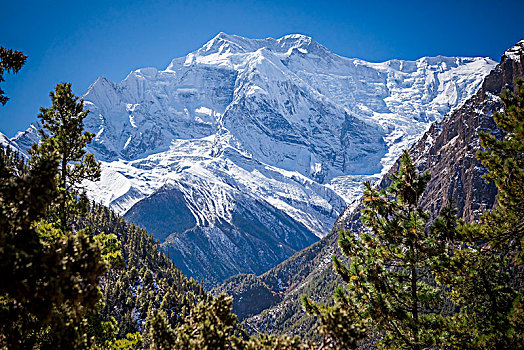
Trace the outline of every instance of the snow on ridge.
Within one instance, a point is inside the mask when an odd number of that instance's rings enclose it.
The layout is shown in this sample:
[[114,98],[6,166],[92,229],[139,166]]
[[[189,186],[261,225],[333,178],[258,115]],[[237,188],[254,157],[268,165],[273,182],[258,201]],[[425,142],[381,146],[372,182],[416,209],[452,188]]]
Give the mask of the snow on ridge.
[[1,146],[5,148],[9,148],[13,150],[16,150],[16,148],[13,144],[12,142],[7,136],[0,132],[0,146]]
[[[193,212],[200,223],[210,225],[218,218],[227,221],[238,193],[263,201],[293,217],[319,236],[326,234],[342,209],[361,193],[360,180],[376,178],[394,162],[402,150],[414,143],[432,123],[459,106],[476,91],[495,63],[488,58],[424,57],[414,61],[394,60],[378,63],[342,57],[331,52],[308,36],[293,34],[280,38],[252,39],[220,33],[201,48],[183,57],[174,59],[165,70],[142,68],[129,73],[121,83],[113,83],[100,76],[84,93],[85,104],[91,111],[84,126],[97,135],[89,150],[103,161],[102,182],[89,185],[91,197],[124,213],[137,202],[166,185],[180,186],[189,207],[199,207],[187,190],[191,186],[198,190],[198,198],[206,203],[205,214]],[[28,132],[15,138],[17,142],[31,138]]]
[[231,148],[232,153],[217,158],[209,156],[212,143],[211,138],[205,138],[196,143],[180,139],[167,151],[151,155],[142,160],[130,161],[119,160],[110,163],[102,162],[102,178],[100,182],[87,184],[90,196],[98,202],[111,206],[123,215],[131,206],[164,186],[171,186],[180,189],[187,200],[188,208],[193,214],[198,224],[202,226],[212,226],[215,221],[219,219],[230,223],[235,201],[240,193],[254,199],[263,200],[294,218],[320,237],[328,233],[331,218],[338,216],[346,204],[333,191],[296,172],[290,172],[261,163],[251,158],[247,158]]
[[521,39],[520,41],[513,46],[507,50],[505,51],[504,56],[508,57],[508,58],[517,62],[521,62],[520,61],[523,55],[524,47],[524,39]]

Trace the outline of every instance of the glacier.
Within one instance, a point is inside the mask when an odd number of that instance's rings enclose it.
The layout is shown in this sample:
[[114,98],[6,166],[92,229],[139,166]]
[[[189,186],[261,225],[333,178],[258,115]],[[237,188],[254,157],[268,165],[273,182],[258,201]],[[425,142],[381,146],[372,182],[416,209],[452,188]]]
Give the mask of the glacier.
[[[252,39],[220,33],[202,47],[184,57],[174,59],[166,69],[144,68],[133,71],[119,84],[100,77],[84,93],[85,105],[91,112],[85,121],[85,127],[96,135],[89,149],[102,163],[102,181],[86,184],[89,197],[108,206],[151,231],[164,245],[184,272],[207,281],[218,281],[235,273],[248,272],[261,273],[328,233],[339,214],[361,195],[361,181],[379,179],[405,149],[415,143],[431,124],[458,107],[478,90],[484,78],[495,66],[494,60],[482,57],[424,57],[413,61],[397,60],[375,63],[338,56],[306,35],[294,34],[280,38]],[[36,140],[36,124],[18,134],[10,141],[24,150]],[[198,262],[209,269],[194,269]],[[248,223],[239,219],[243,215],[250,218]],[[215,262],[209,265],[211,251]],[[258,229],[262,230],[254,236],[250,232]]]

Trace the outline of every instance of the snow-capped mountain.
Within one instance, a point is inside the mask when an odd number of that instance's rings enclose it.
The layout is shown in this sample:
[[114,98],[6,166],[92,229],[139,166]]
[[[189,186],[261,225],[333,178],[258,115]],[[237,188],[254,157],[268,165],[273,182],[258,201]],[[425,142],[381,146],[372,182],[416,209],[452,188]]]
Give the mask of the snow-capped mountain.
[[98,132],[95,147],[98,157],[107,161],[119,159],[133,160],[168,149],[173,140],[200,138],[213,135],[216,146],[213,152],[219,153],[224,144],[234,144],[244,152],[266,163],[286,170],[297,171],[309,177],[326,181],[340,175],[374,173],[381,170],[388,159],[394,158],[400,148],[427,128],[428,123],[439,119],[478,89],[481,80],[493,67],[495,62],[488,58],[458,58],[436,57],[410,61],[394,60],[382,63],[372,63],[337,56],[307,36],[291,35],[278,39],[253,40],[221,33],[199,50],[174,60],[163,72],[150,67],[132,72],[120,84],[114,84],[101,77],[90,87],[84,97],[93,113],[85,125]]
[[0,146],[4,147],[5,148],[10,148],[14,147],[13,143],[12,142],[7,136],[2,133],[0,133]]
[[[482,131],[501,136],[501,130],[497,128],[492,113],[503,111],[503,105],[499,95],[504,90],[514,91],[516,79],[524,78],[524,39],[504,52],[499,64],[488,74],[475,94],[441,121],[433,124],[428,130],[409,150],[420,172],[429,171],[431,178],[421,199],[420,207],[429,214],[430,223],[437,219],[441,210],[453,200],[458,216],[467,223],[474,222],[484,213],[495,206],[497,189],[494,183],[487,183],[483,177],[487,170],[475,156],[481,148],[478,132]],[[301,296],[306,295],[319,303],[332,304],[334,287],[343,284],[342,279],[332,269],[332,258],[333,254],[345,259],[338,244],[338,231],[344,229],[357,234],[363,229],[360,217],[362,205],[355,209],[347,208],[337,220],[332,230],[316,244],[305,249],[260,276],[241,275],[233,277],[212,291],[216,295],[224,292],[233,297],[233,309],[249,333],[266,333],[306,335],[314,325],[315,319],[301,311]],[[379,187],[386,188],[390,183],[389,175],[398,169],[399,159],[381,179]]]
[[[133,71],[121,83],[113,83],[102,77],[93,83],[83,97],[91,112],[85,122],[86,127],[97,135],[89,149],[103,162],[102,181],[89,185],[89,195],[144,226],[159,238],[185,272],[208,281],[217,281],[237,272],[262,272],[327,233],[340,212],[360,194],[360,181],[377,178],[388,169],[403,149],[414,143],[433,121],[438,121],[477,91],[483,79],[496,64],[488,58],[427,57],[414,61],[391,60],[379,64],[338,56],[307,36],[290,35],[277,39],[251,39],[220,33],[198,50],[173,61],[165,70],[146,68]],[[12,140],[23,148],[34,141],[34,126]],[[214,268],[197,269],[199,265]]]

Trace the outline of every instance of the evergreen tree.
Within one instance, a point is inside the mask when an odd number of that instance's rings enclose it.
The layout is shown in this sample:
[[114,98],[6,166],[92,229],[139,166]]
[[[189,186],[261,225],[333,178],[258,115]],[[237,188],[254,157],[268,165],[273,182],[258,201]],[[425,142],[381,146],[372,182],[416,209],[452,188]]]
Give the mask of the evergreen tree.
[[[449,299],[453,302],[453,306],[460,311],[447,319],[443,329],[446,330],[445,343],[448,348],[455,349],[519,349],[524,347],[524,325],[522,321],[522,297],[513,286],[511,274],[508,270],[508,261],[503,254],[492,251],[486,245],[473,242],[465,238],[461,247],[454,250],[448,271],[441,271],[437,277],[438,282],[446,287]],[[462,235],[461,231],[470,231],[467,227],[459,227],[458,238]]]
[[484,177],[487,181],[495,183],[498,189],[497,208],[483,217],[485,226],[490,228],[487,238],[493,248],[511,251],[512,257],[517,263],[522,264],[523,260],[524,240],[524,80],[518,79],[516,85],[516,93],[512,93],[506,90],[501,94],[501,99],[505,107],[503,113],[495,113],[493,117],[504,135],[501,140],[495,135],[479,131],[482,147],[486,150],[477,154],[483,165],[487,167],[489,171]]
[[84,109],[84,102],[73,94],[69,82],[56,85],[55,91],[50,93],[52,106],[48,108],[41,108],[39,116],[42,122],[43,129],[40,130],[41,141],[39,145],[34,145],[30,153],[36,157],[55,152],[59,155],[59,168],[57,180],[58,190],[56,214],[62,228],[65,229],[72,214],[84,213],[88,205],[84,192],[80,192],[84,180],[97,181],[100,177],[100,166],[92,154],[86,154],[85,148],[92,140],[94,134],[83,130],[83,121],[90,111]]
[[[62,198],[68,196],[70,203],[61,203],[62,212],[70,211],[67,206],[77,206],[75,195],[66,191],[74,190],[79,181],[96,174],[93,157],[87,157],[87,162],[80,162],[69,167],[68,162],[83,154],[82,148],[89,137],[82,134],[82,122],[70,122],[79,115],[53,120],[50,116],[54,113],[44,110],[48,118],[43,118],[48,127],[61,132],[48,138],[42,131],[43,141],[40,146],[34,146],[28,168],[4,150],[0,159],[0,272],[1,281],[9,281],[0,285],[0,346],[14,348],[50,347],[55,348],[86,348],[94,341],[87,331],[89,327],[89,316],[97,313],[100,297],[100,278],[107,270],[106,256],[115,257],[113,252],[116,248],[111,240],[101,236],[93,237],[89,228],[74,231],[61,217],[55,226],[55,218],[49,216],[57,197]],[[57,114],[64,117],[72,107],[77,106],[75,97],[67,94],[71,87],[66,84],[58,87],[56,97],[58,102],[53,106]],[[68,139],[80,135],[80,142]]]
[[324,305],[317,305],[305,296],[301,296],[304,309],[307,313],[316,316],[320,325],[317,331],[322,337],[322,348],[331,347],[338,349],[355,349],[363,339],[367,338],[369,334],[372,330],[369,326],[369,319],[367,319],[361,314],[357,314],[357,310],[353,306],[341,288],[337,288],[335,294],[335,305],[328,307]]
[[92,237],[83,230],[73,233],[69,231],[62,231],[45,221],[47,209],[56,196],[56,179],[58,160],[57,154],[48,154],[32,161],[31,165],[24,174],[5,162],[5,157],[0,157],[0,262],[0,279],[9,283],[0,283],[0,345],[15,349],[20,348],[30,348],[38,344],[46,344],[64,347],[80,346],[88,341],[80,329],[87,313],[95,311],[100,295],[98,287],[101,275],[106,271],[106,265],[102,257],[102,250]]
[[241,350],[257,350],[261,349],[274,350],[297,350],[314,349],[314,344],[310,342],[304,342],[299,337],[268,335],[262,334],[250,337],[239,326],[236,315],[232,314],[232,298],[222,294],[214,298],[210,297],[193,306],[189,315],[183,318],[183,323],[173,328],[168,320],[168,315],[164,310],[155,309],[150,311],[147,321],[147,333],[144,340],[145,348],[160,350],[176,349],[185,350],[224,350],[228,349]]
[[524,348],[524,311],[522,289],[522,280],[524,234],[524,85],[522,79],[516,83],[516,94],[505,91],[500,95],[505,107],[505,112],[494,114],[494,118],[503,135],[502,137],[483,132],[478,133],[484,150],[476,155],[487,168],[486,180],[494,182],[498,188],[497,207],[480,218],[479,222],[459,226],[456,235],[456,246],[448,266],[438,277],[438,281],[447,287],[450,292],[449,297],[461,310],[450,319],[449,326],[450,332],[447,341],[448,346],[459,349],[511,349]]
[[314,349],[316,348],[314,343],[310,341],[303,341],[299,336],[280,335],[282,336],[262,334],[264,333],[254,336],[247,340],[238,342],[234,348],[240,350],[299,350]]
[[179,327],[176,331],[176,341],[173,345],[173,349],[184,349],[223,350],[230,349],[233,341],[234,343],[233,334],[237,320],[236,315],[232,314],[232,298],[226,296],[222,294],[217,297],[209,301],[204,301],[195,306],[184,324]]
[[332,343],[343,342],[347,346],[354,346],[356,341],[362,338],[373,326],[383,335],[379,345],[384,348],[425,349],[440,343],[442,319],[440,312],[441,291],[434,286],[431,270],[439,266],[445,258],[447,250],[446,238],[453,231],[455,218],[451,209],[432,227],[427,230],[428,215],[417,205],[429,179],[429,173],[419,174],[408,153],[404,152],[401,158],[399,170],[391,176],[392,183],[387,190],[377,190],[369,182],[365,183],[362,217],[362,221],[368,229],[357,236],[347,231],[340,232],[339,245],[342,251],[350,260],[350,267],[345,266],[335,255],[333,261],[336,271],[348,285],[347,295],[341,288],[337,289],[335,307],[327,309],[312,305],[307,299],[304,303],[305,309],[317,315],[322,323],[322,332],[332,338]]
[[[176,341],[176,335],[170,325],[168,321],[167,316],[163,310],[155,309],[149,316],[147,322],[149,326],[148,338],[150,341],[150,350],[169,350],[173,349]],[[189,342],[188,345],[187,349],[189,349]]]
[[[47,319],[51,311],[49,304],[38,305],[43,301],[37,299],[41,294],[45,294],[46,265],[42,266],[38,263],[47,258],[35,224],[44,217],[45,210],[54,197],[56,188],[55,179],[57,158],[42,158],[29,169],[18,166],[20,160],[7,150],[0,149],[0,280],[4,281],[0,285],[0,345],[16,348],[24,344],[31,343],[34,339],[28,339],[30,334],[40,329],[40,325],[35,325],[34,318]],[[22,336],[23,332],[27,332],[28,337]]]
[[[161,347],[161,338],[154,344],[148,335],[151,331],[151,320],[165,318],[165,324],[157,323],[157,329],[175,329],[182,324],[194,306],[208,296],[203,287],[193,279],[188,278],[161,252],[157,241],[144,230],[126,222],[123,218],[104,206],[94,203],[84,216],[74,220],[77,228],[91,227],[96,238],[103,232],[114,232],[118,238],[120,253],[126,265],[111,265],[111,269],[103,276],[102,291],[103,295],[98,316],[100,322],[93,322],[90,326],[91,334],[95,336],[97,344],[119,344],[118,346],[133,344],[134,348],[148,348],[152,346]],[[114,328],[114,332],[110,330],[110,326]],[[158,330],[157,334],[164,331]]]
[[[6,81],[3,77],[4,73],[17,73],[25,63],[27,58],[22,52],[10,49],[6,49],[0,46],[0,82]],[[0,104],[5,105],[9,99],[5,94],[5,92],[0,88]]]

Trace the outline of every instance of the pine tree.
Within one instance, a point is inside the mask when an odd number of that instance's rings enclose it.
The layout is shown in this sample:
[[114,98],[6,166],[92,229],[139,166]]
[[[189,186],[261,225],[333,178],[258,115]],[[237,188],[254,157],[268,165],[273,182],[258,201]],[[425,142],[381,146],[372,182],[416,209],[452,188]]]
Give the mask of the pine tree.
[[6,150],[0,149],[0,155],[0,263],[0,290],[0,347],[8,347],[17,348],[26,345],[30,346],[34,341],[23,335],[40,330],[40,325],[35,325],[33,318],[46,319],[52,311],[48,304],[41,304],[40,293],[45,294],[45,283],[47,278],[52,278],[47,274],[46,265],[42,266],[41,262],[48,259],[36,228],[35,223],[43,219],[47,207],[51,202],[56,192],[55,176],[56,172],[57,158],[42,158],[29,169],[21,172],[22,168],[17,166],[18,160]]
[[524,85],[522,79],[516,83],[516,94],[506,91],[500,96],[505,107],[505,112],[494,114],[494,118],[503,135],[502,137],[483,132],[478,133],[484,150],[476,155],[488,169],[485,179],[496,184],[498,189],[497,208],[483,215],[478,222],[459,226],[456,235],[456,246],[448,266],[438,277],[438,281],[447,287],[450,292],[449,297],[461,310],[450,319],[447,345],[452,348],[463,349],[511,349],[524,348],[524,307],[522,291],[523,283],[524,207]]
[[367,338],[369,334],[372,330],[369,326],[369,319],[358,313],[341,288],[337,288],[335,294],[335,305],[327,307],[324,305],[318,305],[313,302],[304,295],[302,298],[303,308],[307,313],[316,317],[321,326],[316,330],[322,337],[322,348],[331,347],[338,349],[355,349],[363,339]]
[[314,349],[314,344],[310,342],[304,342],[298,337],[260,334],[255,336],[248,337],[246,332],[238,324],[236,315],[232,314],[232,298],[220,293],[216,298],[208,297],[192,307],[190,313],[183,318],[183,322],[174,327],[170,324],[167,313],[159,308],[150,310],[146,323],[147,333],[144,338],[144,348],[159,350],[177,349],[184,350],[224,350],[228,349],[243,350],[256,350],[260,349],[275,350],[297,350]]
[[[90,138],[82,133],[82,121],[70,121],[80,116],[52,119],[53,109],[59,117],[66,115],[69,110],[80,107],[69,93],[70,85],[64,84],[58,87],[54,107],[43,111],[47,117],[43,118],[48,128],[60,131],[56,135],[49,137],[42,132],[43,140],[42,145],[33,147],[31,159],[27,167],[15,159],[10,159],[6,152],[0,158],[0,279],[9,283],[0,283],[0,347],[17,348],[47,347],[54,348],[87,348],[93,340],[88,336],[89,316],[97,313],[100,297],[100,278],[107,270],[106,257],[114,257],[115,246],[111,240],[93,237],[89,228],[74,231],[61,213],[56,226],[54,218],[49,216],[58,201],[62,213],[72,212],[68,206],[78,208],[75,195],[67,191],[74,191],[80,181],[97,173],[93,157],[84,157],[85,162],[79,162],[70,166],[68,161],[74,161],[83,155],[85,143]],[[65,197],[69,198],[69,203],[59,201]],[[68,139],[79,135],[78,141]]]
[[150,341],[150,350],[169,350],[173,349],[174,345],[177,340],[176,335],[169,323],[166,314],[163,310],[156,309],[152,311],[147,320],[148,327],[149,329],[148,334],[148,338]]
[[[454,251],[447,272],[443,269],[437,278],[438,282],[444,286],[448,292],[448,298],[459,311],[447,319],[443,328],[446,332],[445,337],[446,348],[457,349],[519,349],[524,347],[523,339],[524,325],[522,321],[522,298],[512,285],[512,275],[508,270],[508,260],[501,254],[491,250],[488,246],[465,238],[459,248]],[[471,227],[467,225],[458,229],[458,238],[465,232],[471,232]]]
[[25,173],[21,173],[4,161],[0,161],[0,243],[2,253],[0,257],[0,279],[9,283],[0,283],[0,346],[6,346],[13,349],[22,348],[31,348],[38,344],[51,346],[78,347],[88,341],[81,330],[86,314],[96,311],[100,295],[99,289],[100,277],[107,270],[100,246],[83,230],[73,233],[69,231],[61,231],[45,220],[47,210],[56,196],[56,176],[58,168],[58,155],[48,154],[32,161],[31,165]]
[[454,227],[453,211],[448,208],[445,215],[431,228],[427,229],[428,215],[417,205],[429,179],[429,173],[419,174],[408,153],[404,152],[401,158],[399,170],[391,176],[392,183],[387,190],[378,190],[369,183],[365,183],[362,215],[361,220],[368,229],[357,236],[350,232],[341,231],[338,243],[342,251],[350,260],[349,268],[334,255],[333,262],[336,271],[348,285],[347,293],[338,287],[335,297],[337,304],[331,308],[311,309],[311,302],[305,300],[304,305],[307,310],[320,317],[323,333],[331,337],[334,344],[348,337],[344,345],[353,346],[374,328],[383,336],[379,344],[382,348],[425,349],[440,343],[439,330],[443,321],[440,311],[441,291],[434,286],[432,270],[441,264],[447,252],[446,239]]
[[232,298],[226,296],[222,294],[208,301],[202,301],[192,309],[190,314],[185,323],[176,330],[176,341],[173,345],[173,349],[192,349],[223,350],[230,349],[231,343],[234,339],[233,333],[237,323],[236,315],[231,312],[232,308]]
[[[3,76],[5,72],[10,73],[17,73],[25,63],[27,58],[22,52],[10,49],[6,49],[0,46],[0,82],[6,81]],[[5,105],[9,99],[5,94],[5,92],[0,88],[0,104]]]
[[303,341],[299,336],[279,335],[281,336],[273,335],[269,335],[261,333],[263,334],[256,335],[247,340],[241,340],[236,343],[233,348],[236,350],[297,350],[316,349],[315,344],[310,341]]
[[480,131],[479,135],[482,147],[486,150],[477,154],[483,165],[487,167],[489,171],[484,177],[487,181],[495,183],[498,189],[497,208],[482,218],[485,225],[492,228],[487,238],[493,248],[498,248],[512,251],[513,256],[517,263],[523,263],[524,239],[524,80],[518,79],[516,86],[516,93],[512,93],[506,90],[501,94],[501,99],[504,105],[504,112],[493,115],[499,129],[503,132],[504,136],[499,140],[496,135]]
[[48,108],[41,108],[39,116],[42,122],[43,129],[40,130],[41,141],[39,145],[34,145],[31,151],[32,155],[36,157],[54,152],[59,154],[59,169],[57,181],[59,194],[56,200],[57,206],[56,211],[59,222],[62,228],[66,228],[72,214],[78,214],[87,211],[88,203],[84,193],[80,191],[84,180],[97,181],[100,177],[100,164],[96,162],[93,154],[86,154],[85,147],[93,140],[94,134],[83,130],[83,121],[90,111],[84,109],[84,102],[73,94],[69,82],[56,85],[55,91],[50,93],[52,106]]

